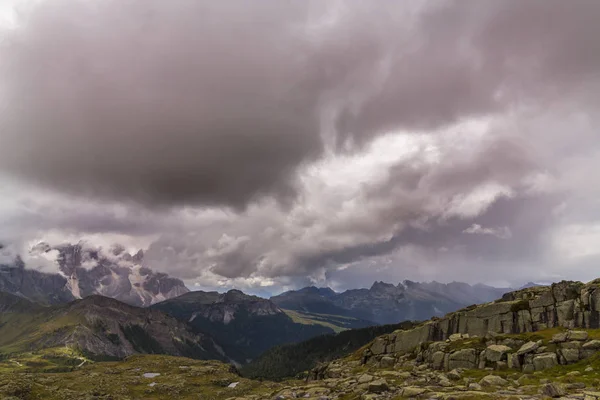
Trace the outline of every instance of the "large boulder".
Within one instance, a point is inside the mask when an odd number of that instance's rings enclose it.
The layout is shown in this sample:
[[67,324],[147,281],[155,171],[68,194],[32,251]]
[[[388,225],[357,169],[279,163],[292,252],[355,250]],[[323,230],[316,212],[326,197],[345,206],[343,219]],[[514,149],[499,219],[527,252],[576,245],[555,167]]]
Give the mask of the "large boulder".
[[526,354],[535,352],[540,346],[541,345],[537,342],[530,341],[522,345],[516,353],[518,355],[524,355]]
[[588,332],[584,331],[569,331],[567,335],[568,340],[575,341],[584,341],[588,340],[589,335]]
[[440,370],[444,369],[444,363],[446,355],[447,354],[441,351],[436,351],[438,352],[433,353],[431,357],[431,361],[432,367],[433,369]]
[[549,383],[542,387],[540,391],[542,395],[554,398],[565,396],[567,394],[565,390],[560,386],[554,383]]
[[480,380],[479,384],[484,387],[495,386],[499,386],[501,387],[506,386],[510,383],[508,381],[498,376],[494,375],[488,375],[486,376]]
[[537,355],[533,358],[533,364],[536,371],[539,371],[551,368],[558,365],[558,361],[556,353],[550,352],[548,353],[544,353]]
[[510,347],[502,345],[491,345],[486,348],[485,355],[487,361],[492,362],[496,362],[507,359],[507,353],[511,352],[512,350]]
[[507,362],[508,368],[521,370],[521,362],[518,354],[514,353],[509,353],[508,356]]
[[456,368],[475,369],[477,366],[477,351],[471,348],[459,350],[454,352],[449,355],[449,359],[448,368],[451,370]]
[[600,350],[600,340],[592,340],[588,342],[584,344],[583,344],[582,348],[585,350],[593,350],[595,351]]
[[385,353],[387,344],[387,340],[383,337],[379,337],[374,340],[374,341],[370,348],[371,352],[375,355],[379,355]]
[[576,348],[563,348],[559,350],[558,349],[558,353],[561,358],[561,363],[568,364],[578,362],[580,359],[580,350]]
[[555,343],[559,343],[566,342],[568,339],[568,333],[566,332],[559,332],[561,333],[554,334],[551,341]]
[[389,390],[389,387],[386,380],[384,379],[378,379],[378,380],[370,382],[368,386],[368,391],[372,393],[381,393],[385,392]]
[[395,359],[393,357],[385,356],[381,358],[380,363],[380,367],[383,368],[388,368],[393,367],[395,363]]

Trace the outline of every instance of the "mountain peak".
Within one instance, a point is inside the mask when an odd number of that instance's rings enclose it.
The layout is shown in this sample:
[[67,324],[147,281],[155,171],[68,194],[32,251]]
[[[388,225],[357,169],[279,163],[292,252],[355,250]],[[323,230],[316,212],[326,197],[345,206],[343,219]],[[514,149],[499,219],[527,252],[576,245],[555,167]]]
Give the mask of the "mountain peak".
[[383,282],[384,281],[375,281],[369,290],[374,291],[387,291],[395,289],[397,287],[392,284]]
[[321,287],[321,288],[314,286],[310,286],[298,290],[295,292],[299,293],[316,294],[324,297],[328,297],[335,296],[337,292],[333,291],[330,287]]
[[[166,274],[152,271],[148,266],[142,266],[144,254],[140,249],[133,257],[122,245],[114,245],[107,249],[95,247],[83,241],[74,244],[64,243],[54,246],[45,242],[39,242],[30,249],[31,260],[26,265],[18,255],[7,267],[12,273],[0,275],[0,288],[5,291],[18,294],[43,304],[56,304],[97,294],[117,299],[131,305],[146,306],[183,294],[189,291],[183,282]],[[44,273],[35,269],[36,256],[44,255],[47,260],[48,254],[54,256],[59,269],[59,273]]]

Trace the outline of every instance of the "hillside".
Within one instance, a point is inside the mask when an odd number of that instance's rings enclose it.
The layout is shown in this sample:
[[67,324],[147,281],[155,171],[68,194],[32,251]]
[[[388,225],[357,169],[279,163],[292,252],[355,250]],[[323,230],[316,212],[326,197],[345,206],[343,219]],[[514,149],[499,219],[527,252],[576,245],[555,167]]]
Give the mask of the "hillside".
[[29,352],[60,347],[67,347],[91,359],[120,359],[135,354],[166,354],[205,359],[227,359],[218,346],[209,336],[192,332],[188,326],[158,311],[133,307],[113,299],[97,296],[92,296],[60,306],[44,307],[13,295],[4,293],[0,297],[0,354],[9,354]]

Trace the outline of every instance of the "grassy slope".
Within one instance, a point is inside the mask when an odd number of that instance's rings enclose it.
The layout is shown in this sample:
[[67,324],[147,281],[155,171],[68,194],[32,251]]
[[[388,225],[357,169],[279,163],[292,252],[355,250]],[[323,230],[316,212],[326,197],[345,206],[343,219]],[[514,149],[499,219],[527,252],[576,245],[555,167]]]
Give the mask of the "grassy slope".
[[[92,363],[67,373],[28,374],[18,373],[0,373],[0,399],[11,396],[32,400],[63,400],[91,398],[109,398],[114,400],[127,399],[144,399],[148,400],[167,399],[194,399],[219,400],[254,394],[259,398],[271,398],[274,393],[281,389],[280,384],[247,380],[236,375],[227,364],[214,361],[201,361],[184,358],[154,355],[131,356],[123,362],[112,362]],[[141,375],[147,372],[159,373],[162,375],[152,378],[145,378]],[[236,388],[228,388],[229,383],[239,382]],[[148,385],[155,381],[154,387]]]
[[26,304],[24,302],[22,307],[16,307],[9,311],[0,313],[0,354],[7,353],[17,353],[31,350],[31,344],[46,336],[51,335],[59,330],[64,332],[75,328],[80,322],[79,317],[72,315],[56,316],[53,310],[32,303]]

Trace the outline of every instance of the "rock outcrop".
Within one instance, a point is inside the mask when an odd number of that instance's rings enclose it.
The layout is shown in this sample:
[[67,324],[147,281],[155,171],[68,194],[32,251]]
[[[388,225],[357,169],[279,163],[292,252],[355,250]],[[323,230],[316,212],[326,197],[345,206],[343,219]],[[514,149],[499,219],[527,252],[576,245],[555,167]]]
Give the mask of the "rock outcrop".
[[484,336],[489,333],[512,334],[537,331],[549,328],[560,327],[571,329],[578,328],[600,328],[600,278],[587,284],[579,282],[566,281],[543,287],[534,287],[508,293],[497,301],[480,305],[474,305],[449,314],[442,318],[434,318],[409,331],[400,331],[378,338],[369,349],[374,355],[401,353],[413,350],[422,343],[447,340],[454,334]]

